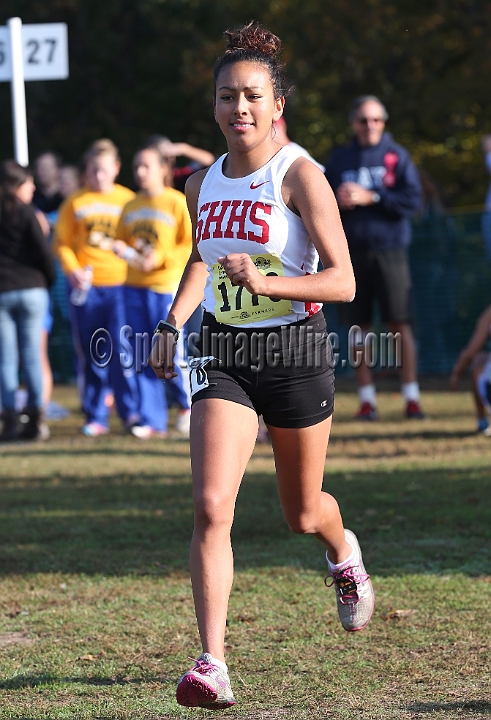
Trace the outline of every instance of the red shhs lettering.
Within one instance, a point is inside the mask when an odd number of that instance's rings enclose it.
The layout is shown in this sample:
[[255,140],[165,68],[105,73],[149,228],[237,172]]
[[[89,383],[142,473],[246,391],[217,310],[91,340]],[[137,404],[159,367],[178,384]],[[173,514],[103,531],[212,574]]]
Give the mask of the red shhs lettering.
[[[223,234],[221,226],[225,214],[232,201],[215,201],[210,204],[209,211],[201,237],[202,241],[210,238],[210,225],[215,224],[215,230],[213,234],[213,238],[222,238]],[[214,213],[220,205],[221,207],[218,213]]]
[[[239,226],[235,237],[238,239],[246,239],[245,226],[248,211],[252,203],[253,202],[248,200],[244,201],[232,200],[232,208],[224,235],[225,238],[233,238],[234,236],[233,227],[235,223]],[[241,213],[236,212],[241,204],[244,206]]]
[[201,217],[202,213],[209,209],[211,203],[206,203],[199,208],[197,225],[196,232],[196,241],[198,242],[200,241],[203,229],[204,221]]
[[[226,200],[206,203],[200,207],[196,233],[197,242],[212,238],[220,238],[249,240],[264,245],[269,241],[269,226],[267,220],[258,216],[258,210],[267,215],[271,215],[272,210],[271,206],[261,202],[253,202],[249,200]],[[256,233],[251,230],[246,231],[246,221],[260,229],[260,233]],[[230,212],[226,220],[227,211]],[[212,233],[212,226],[215,227]]]
[[260,236],[250,231],[248,233],[248,240],[254,241],[265,245],[269,239],[269,226],[266,220],[256,217],[257,210],[262,210],[265,214],[270,215],[272,210],[271,206],[260,202],[255,202],[252,206],[250,214],[250,220],[253,224],[262,227],[262,232]]

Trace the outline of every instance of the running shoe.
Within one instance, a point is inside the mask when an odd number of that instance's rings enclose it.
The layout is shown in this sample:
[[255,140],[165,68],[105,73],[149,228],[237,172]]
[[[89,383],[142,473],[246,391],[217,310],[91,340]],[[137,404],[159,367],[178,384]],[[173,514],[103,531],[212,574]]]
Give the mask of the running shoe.
[[425,416],[420,406],[419,402],[413,400],[409,400],[406,405],[405,414],[406,418],[411,419],[424,419]]
[[195,662],[195,666],[184,674],[179,681],[176,693],[177,702],[182,706],[191,707],[200,707],[208,709],[221,709],[233,706],[236,702],[232,691],[229,677],[227,672],[213,663],[213,657],[208,653],[202,653]]
[[175,430],[185,437],[189,437],[190,433],[190,424],[191,410],[180,410],[177,415],[175,425]]
[[377,409],[371,403],[367,402],[362,402],[360,407],[354,418],[355,420],[368,421],[375,421],[379,419],[379,415]]
[[103,435],[108,434],[109,430],[107,427],[97,422],[91,422],[83,426],[82,431],[83,434],[89,437],[95,437]]
[[133,425],[130,429],[131,434],[135,437],[142,440],[146,440],[155,437],[164,439],[168,436],[166,432],[157,430],[149,425]]
[[[345,529],[346,539],[353,548],[354,558],[349,565],[335,572],[331,571],[325,582],[327,587],[334,585],[336,593],[339,618],[345,630],[352,632],[363,629],[369,622],[373,614],[375,599],[373,588],[370,580],[370,576],[366,573],[359,544],[355,535],[352,531]],[[328,584],[329,576],[333,580]]]

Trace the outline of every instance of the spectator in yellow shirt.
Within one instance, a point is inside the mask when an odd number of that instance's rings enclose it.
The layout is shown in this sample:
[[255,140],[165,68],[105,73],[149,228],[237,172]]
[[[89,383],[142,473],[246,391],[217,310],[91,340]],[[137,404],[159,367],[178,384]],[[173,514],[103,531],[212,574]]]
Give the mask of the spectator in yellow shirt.
[[[159,321],[167,316],[191,251],[192,239],[191,223],[184,195],[173,188],[165,186],[165,178],[169,170],[169,163],[156,145],[149,145],[137,152],[134,159],[134,173],[139,192],[124,208],[118,225],[115,251],[123,257],[133,252],[133,258],[128,260],[130,266],[124,292],[127,318],[130,329],[127,339],[134,357],[147,361],[153,331]],[[143,439],[156,435],[166,437],[168,421],[166,388],[149,367],[134,367],[139,393],[138,413],[140,417],[140,424],[132,428],[133,434]],[[177,359],[178,376],[167,382],[179,407],[176,428],[184,434],[189,434],[190,401],[186,363],[183,357],[182,337],[177,347],[181,357]]]
[[55,231],[54,245],[62,267],[72,288],[70,307],[72,330],[82,384],[81,393],[86,422],[82,430],[88,437],[108,433],[108,409],[104,401],[109,390],[113,390],[118,412],[128,429],[139,419],[136,414],[137,398],[136,383],[133,376],[122,369],[119,352],[120,336],[126,323],[123,287],[127,274],[127,263],[115,255],[112,249],[118,223],[123,207],[135,195],[132,191],[115,183],[120,167],[119,153],[112,140],[102,139],[93,143],[84,154],[85,178],[86,185],[68,197],[61,207]]

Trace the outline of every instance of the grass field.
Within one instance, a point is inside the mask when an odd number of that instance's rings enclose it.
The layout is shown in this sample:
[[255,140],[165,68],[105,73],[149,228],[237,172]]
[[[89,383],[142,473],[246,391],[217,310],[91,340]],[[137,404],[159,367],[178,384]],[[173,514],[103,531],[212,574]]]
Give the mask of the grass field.
[[[333,591],[322,584],[326,571],[322,548],[311,539],[289,534],[281,515],[275,487],[271,447],[257,446],[240,492],[233,535],[237,571],[228,617],[227,657],[238,705],[213,716],[246,719],[339,719],[488,718],[491,714],[490,662],[491,658],[491,439],[475,435],[470,395],[426,391],[423,403],[429,418],[421,422],[402,421],[400,397],[388,390],[380,395],[381,422],[369,426],[349,421],[356,407],[356,396],[348,391],[338,395],[333,433],[326,463],[325,487],[339,499],[346,525],[358,533],[378,599],[371,625],[362,633],[348,634],[338,624]],[[42,445],[8,445],[0,449],[0,718],[47,719],[154,720],[209,717],[212,712],[181,709],[174,700],[176,681],[199,651],[186,557],[192,526],[191,485],[188,443],[177,438],[143,442],[121,435],[117,421],[110,436],[88,440],[77,432],[82,423],[73,388],[57,388],[55,398],[74,410],[68,420],[52,424],[52,441]]]

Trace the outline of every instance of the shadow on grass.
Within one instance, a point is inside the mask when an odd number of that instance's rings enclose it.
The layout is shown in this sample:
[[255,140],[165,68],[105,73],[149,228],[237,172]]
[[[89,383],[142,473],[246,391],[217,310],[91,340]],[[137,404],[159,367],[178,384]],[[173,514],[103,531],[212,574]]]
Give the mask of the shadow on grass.
[[125,445],[124,450],[120,447],[108,447],[104,444],[99,447],[95,444],[89,447],[82,447],[70,449],[49,447],[44,446],[40,449],[39,445],[34,443],[30,444],[25,443],[12,445],[7,450],[3,446],[0,457],[16,457],[20,458],[33,457],[40,458],[68,457],[72,458],[75,456],[88,457],[92,455],[101,456],[113,456],[120,457],[123,452],[125,456],[139,456],[165,458],[189,458],[189,445],[183,441],[179,448],[179,452],[176,452],[175,448],[169,449],[169,446],[150,448],[138,441],[138,445],[132,443],[128,446]]
[[426,703],[413,703],[403,708],[409,711],[423,713],[434,713],[440,711],[446,712],[457,711],[460,713],[465,714],[478,712],[491,714],[491,702],[480,700],[473,701],[469,701],[446,703],[438,703],[434,702]]
[[360,442],[360,439],[372,441],[378,441],[389,440],[393,442],[397,440],[413,440],[417,439],[424,440],[461,439],[477,436],[475,431],[461,431],[447,430],[443,431],[435,430],[426,430],[410,431],[391,433],[382,431],[378,432],[373,432],[370,427],[370,433],[363,438],[360,438],[360,434],[333,434],[330,441],[330,446],[334,444],[338,441],[345,441]]
[[[189,475],[140,475],[133,465],[131,471],[99,478],[65,477],[38,481],[32,486],[26,481],[16,486],[16,477],[4,478],[0,516],[0,575],[51,572],[115,575],[158,575],[187,570],[189,541],[192,533],[193,513]],[[329,473],[326,477],[326,489],[338,499],[346,525],[359,535],[367,565],[373,574],[390,575],[412,572],[446,573],[459,571],[474,575],[491,575],[491,468],[369,472]],[[240,490],[233,532],[234,551],[238,568],[292,566],[324,571],[323,554],[310,538],[294,536],[288,529],[282,515],[273,474],[248,473]]]
[[24,688],[32,688],[40,686],[70,684],[79,684],[92,686],[135,685],[140,685],[148,683],[159,683],[164,684],[170,682],[174,682],[174,677],[172,680],[164,678],[161,676],[148,676],[136,678],[126,678],[122,676],[111,677],[93,676],[59,677],[49,673],[41,673],[36,675],[32,674],[20,674],[8,679],[0,681],[0,690],[16,690]]
[[[114,456],[120,457],[123,451],[129,457],[134,456],[180,458],[189,457],[189,440],[182,438],[173,438],[171,443],[162,442],[161,444],[152,446],[139,440],[125,436],[121,436],[122,445],[109,446],[105,438],[93,438],[77,439],[77,446],[59,447],[47,445],[40,446],[35,442],[30,443],[22,442],[7,444],[2,447],[1,457],[44,457],[48,458],[81,456],[88,457],[95,455]],[[372,441],[423,440],[463,439],[476,436],[476,432],[472,430],[429,430],[419,426],[416,430],[415,426],[400,428],[397,424],[395,433],[386,430],[370,428],[370,433],[365,436],[355,432],[347,434],[343,433],[337,434],[335,429],[330,441],[330,445],[334,445],[339,442],[358,442],[362,439]],[[337,422],[336,427],[342,427],[346,424],[353,425],[352,419],[349,423]],[[73,436],[67,436],[72,440]]]

